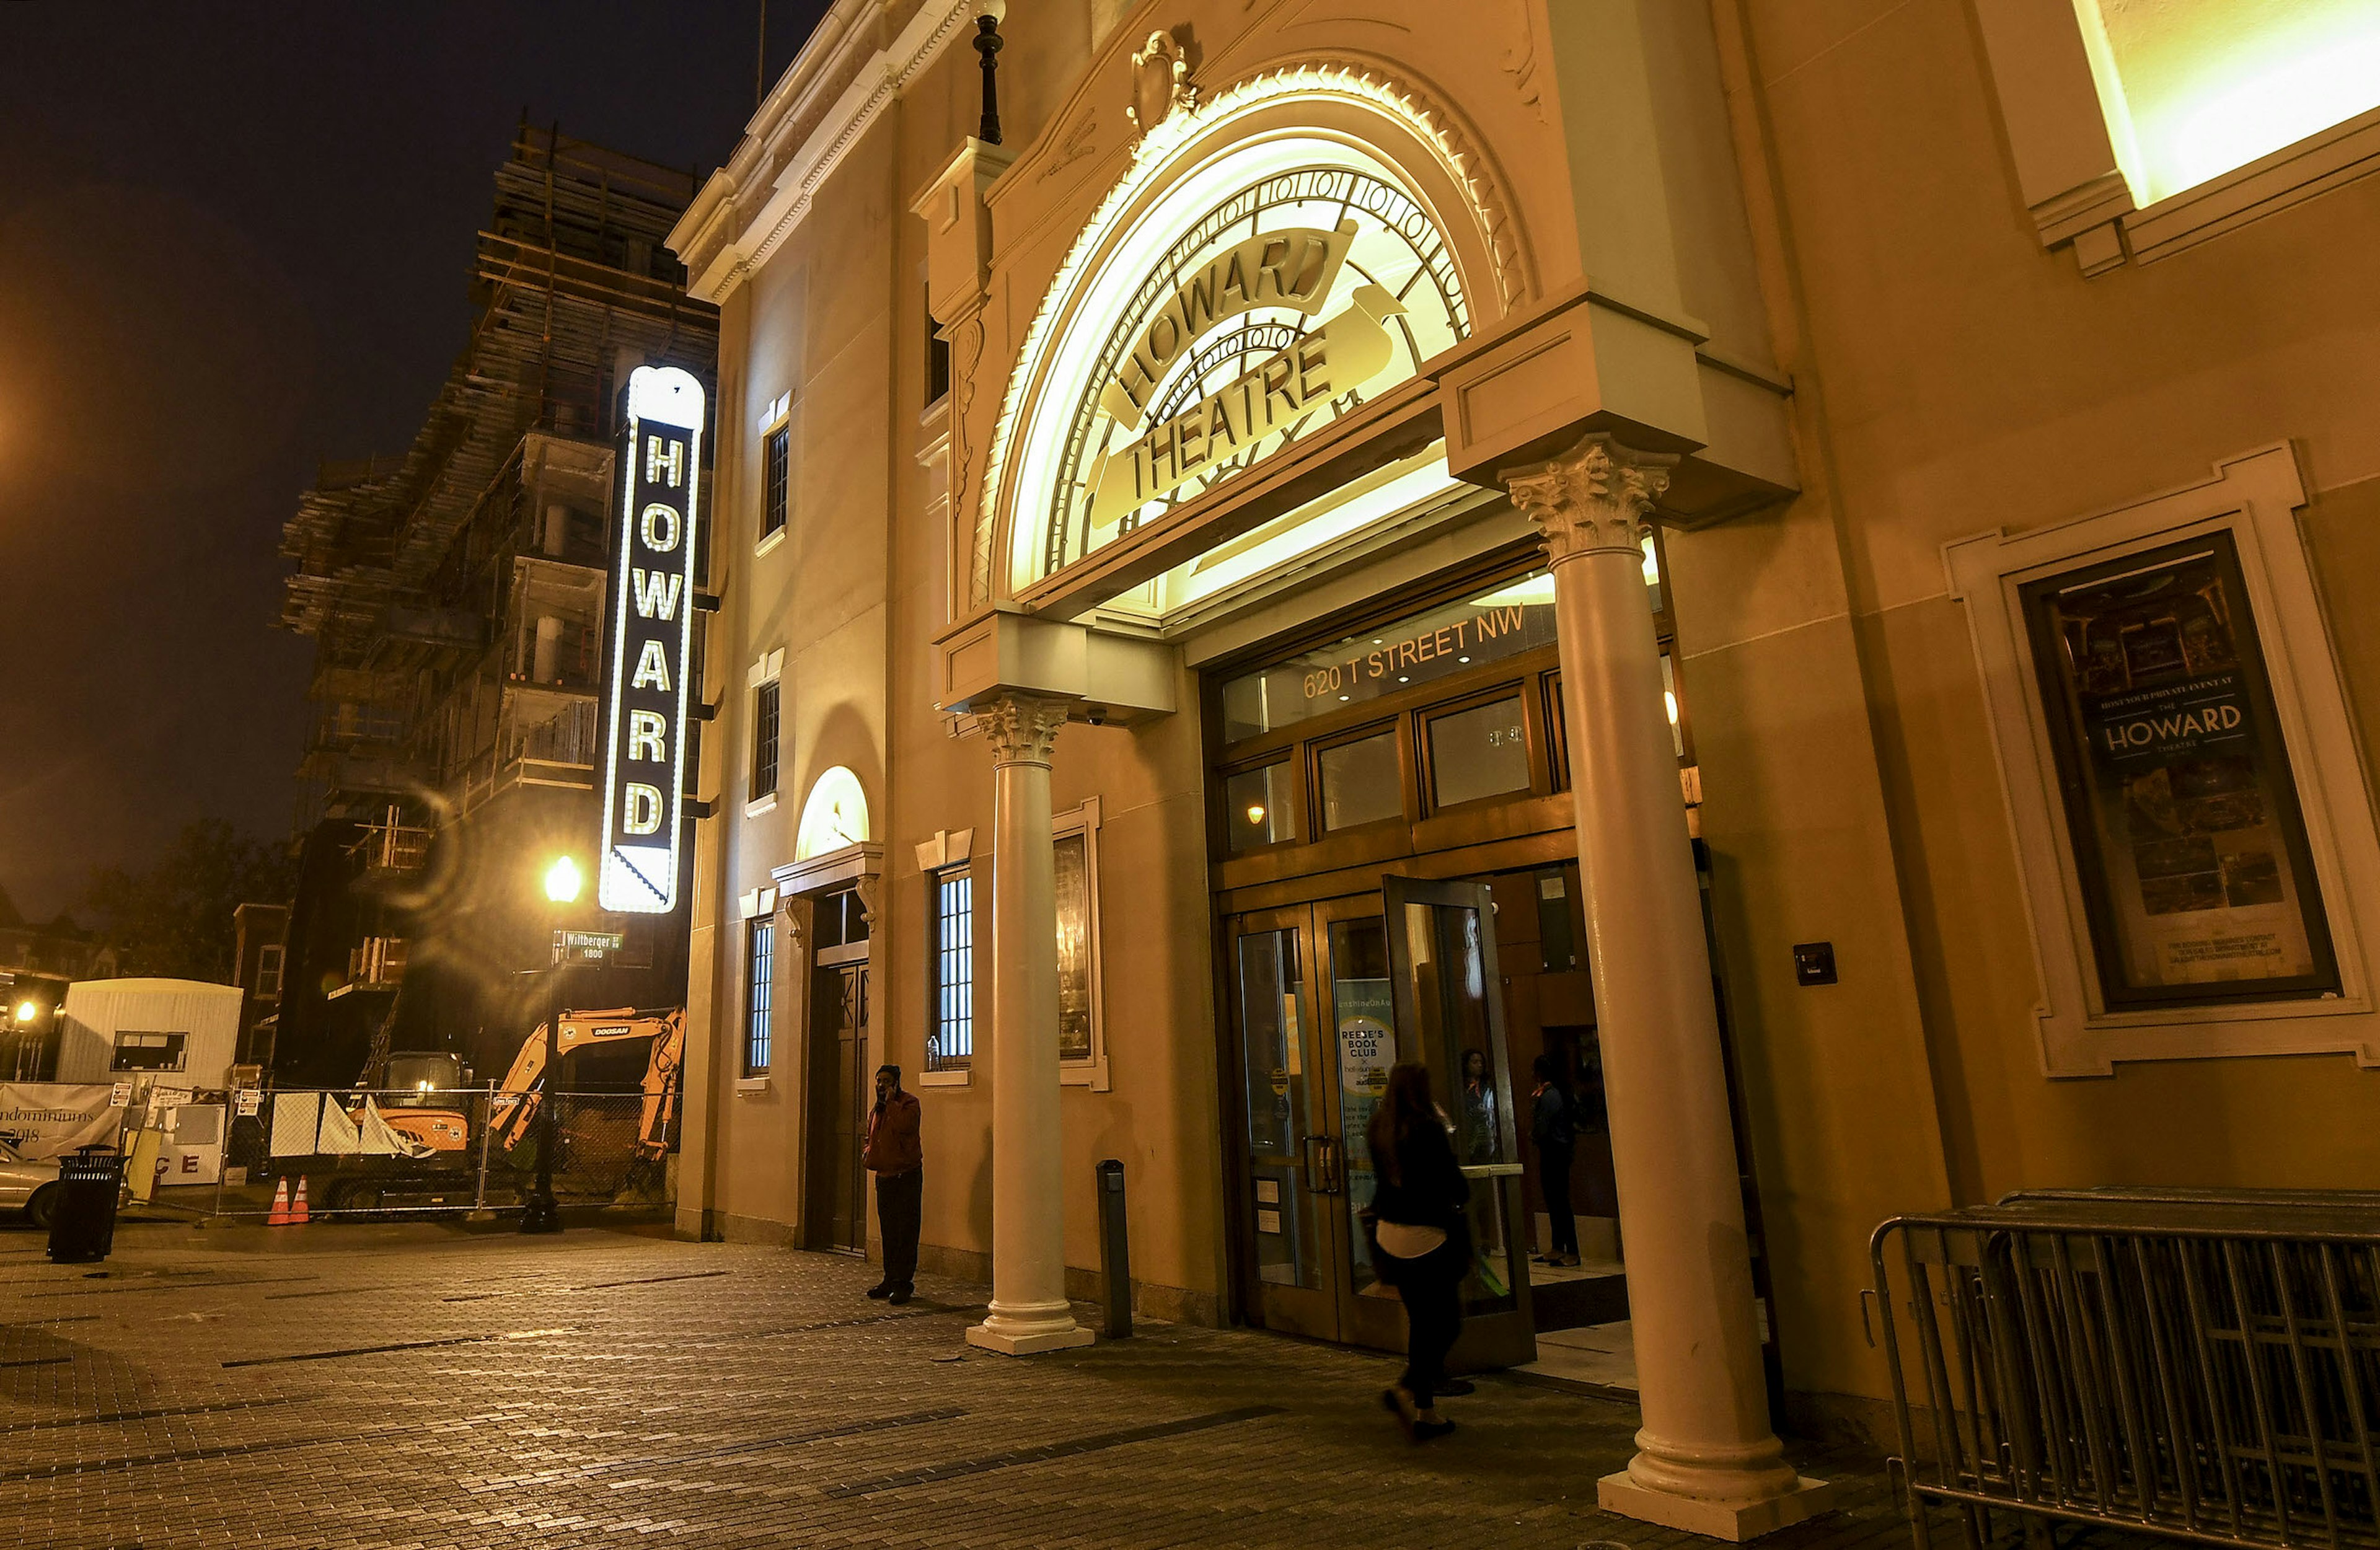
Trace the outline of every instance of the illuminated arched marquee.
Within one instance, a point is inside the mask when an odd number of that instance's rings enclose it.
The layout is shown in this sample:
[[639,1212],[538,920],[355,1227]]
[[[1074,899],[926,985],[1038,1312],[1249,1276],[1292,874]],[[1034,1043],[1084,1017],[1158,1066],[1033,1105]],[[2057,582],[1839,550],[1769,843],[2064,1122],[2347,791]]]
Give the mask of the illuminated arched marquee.
[[[1259,78],[1160,124],[1083,235],[1029,332],[987,466],[984,512],[1002,515],[1006,591],[1025,590],[1353,413],[1470,334],[1483,299],[1491,319],[1511,303],[1515,260],[1498,246],[1500,220],[1475,203],[1487,180],[1467,167],[1444,126],[1374,79],[1310,68]],[[1433,454],[1385,468],[1357,490],[1257,529],[1117,602],[1155,615],[1329,541],[1462,494]]]

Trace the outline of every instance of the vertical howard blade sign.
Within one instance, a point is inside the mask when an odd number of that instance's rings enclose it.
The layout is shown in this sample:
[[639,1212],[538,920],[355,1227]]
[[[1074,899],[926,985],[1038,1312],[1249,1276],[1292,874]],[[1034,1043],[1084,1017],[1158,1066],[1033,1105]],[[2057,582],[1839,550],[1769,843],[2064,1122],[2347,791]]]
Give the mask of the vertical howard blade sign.
[[704,417],[704,390],[692,375],[679,369],[641,367],[631,373],[621,462],[622,499],[609,586],[613,633],[605,737],[603,835],[598,899],[606,911],[665,914],[676,905],[695,576],[695,527],[699,441]]

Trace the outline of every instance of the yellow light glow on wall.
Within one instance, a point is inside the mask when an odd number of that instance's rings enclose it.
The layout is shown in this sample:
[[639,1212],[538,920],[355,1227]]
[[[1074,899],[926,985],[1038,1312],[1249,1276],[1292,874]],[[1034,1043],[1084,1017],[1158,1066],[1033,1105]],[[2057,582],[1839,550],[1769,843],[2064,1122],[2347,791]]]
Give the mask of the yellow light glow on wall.
[[2094,57],[2102,104],[2134,201],[2144,206],[2185,191],[2380,106],[2380,6],[2372,0],[2074,0]]

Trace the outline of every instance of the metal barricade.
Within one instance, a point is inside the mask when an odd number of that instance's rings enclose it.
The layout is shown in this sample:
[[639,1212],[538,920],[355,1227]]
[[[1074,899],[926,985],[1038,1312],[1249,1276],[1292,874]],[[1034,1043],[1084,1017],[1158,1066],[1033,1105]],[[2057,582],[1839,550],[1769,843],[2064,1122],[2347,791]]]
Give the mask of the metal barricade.
[[2037,1543],[2049,1519],[2103,1524],[2209,1544],[2380,1548],[2380,1193],[2106,1190],[2013,1194],[1994,1206],[1888,1220],[1872,1237],[1872,1266],[1892,1383],[1904,1507],[1920,1550],[1931,1544],[1933,1509],[1949,1508],[1971,1548],[2014,1525]]

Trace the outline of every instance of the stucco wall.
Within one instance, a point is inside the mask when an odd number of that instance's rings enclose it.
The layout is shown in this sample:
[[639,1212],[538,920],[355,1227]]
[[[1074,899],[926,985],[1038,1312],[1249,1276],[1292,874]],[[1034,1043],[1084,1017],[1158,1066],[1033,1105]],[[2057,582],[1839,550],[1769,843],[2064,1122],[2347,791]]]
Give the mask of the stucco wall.
[[1965,618],[1947,593],[1940,545],[1983,529],[2034,527],[2204,478],[2216,459],[2278,441],[2293,443],[2315,499],[2302,518],[2369,758],[2380,662],[2362,579],[2375,573],[2372,517],[2380,507],[2380,299],[2369,284],[2369,254],[2380,232],[2380,181],[2352,185],[2164,261],[2084,280],[2069,254],[2044,252],[2018,197],[1973,21],[1964,6],[1888,5],[1871,0],[1746,0],[1751,73],[1782,213],[1775,233],[1796,305],[1782,357],[1801,389],[1805,463],[1836,527],[1877,745],[1955,1196],[1977,1202],[2026,1184],[2369,1185],[2380,1178],[2380,1077],[2338,1056],[2130,1063],[2107,1079],[2045,1078],[2031,1017],[2037,992],[2024,907]]

